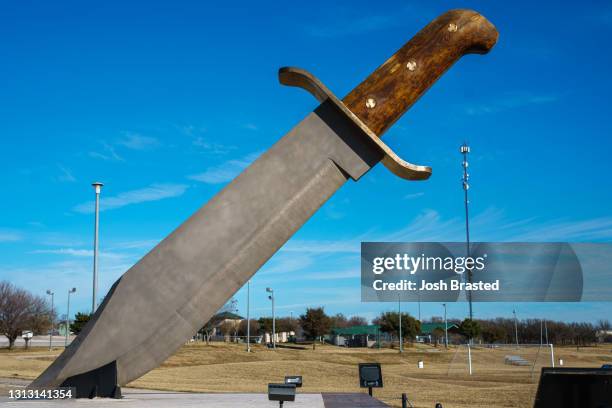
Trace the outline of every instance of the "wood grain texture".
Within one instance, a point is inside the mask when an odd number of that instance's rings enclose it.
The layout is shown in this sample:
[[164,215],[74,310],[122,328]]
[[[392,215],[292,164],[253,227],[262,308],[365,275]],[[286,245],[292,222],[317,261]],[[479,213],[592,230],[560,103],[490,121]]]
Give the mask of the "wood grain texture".
[[483,16],[472,10],[451,10],[438,17],[424,28],[382,65],[375,70],[371,75],[344,98],[343,102],[379,137],[426,92],[433,83],[462,56],[470,53],[485,54],[495,45],[498,35],[496,28]]

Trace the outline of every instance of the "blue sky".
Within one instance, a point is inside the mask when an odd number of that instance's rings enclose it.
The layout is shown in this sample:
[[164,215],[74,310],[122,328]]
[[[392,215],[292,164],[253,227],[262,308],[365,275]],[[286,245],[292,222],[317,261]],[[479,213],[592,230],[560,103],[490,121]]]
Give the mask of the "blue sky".
[[[68,287],[77,287],[72,309],[87,311],[91,300],[92,180],[103,181],[100,245],[101,290],[105,291],[120,275],[316,106],[313,98],[304,92],[278,85],[276,70],[286,64],[310,69],[341,97],[347,93],[429,21],[449,8],[474,8],[490,19],[500,31],[499,43],[488,56],[467,56],[456,64],[385,136],[385,141],[407,160],[434,167],[430,181],[409,183],[399,179],[379,165],[358,182],[344,186],[252,280],[252,311],[257,316],[270,313],[264,287],[275,287],[279,314],[302,313],[307,305],[324,305],[329,313],[359,314],[370,318],[393,305],[359,303],[359,241],[462,240],[464,235],[459,145],[466,140],[473,146],[470,165],[473,240],[608,242],[612,240],[611,125],[610,119],[612,6],[606,2],[378,2],[224,3],[182,2],[15,2],[4,2],[0,20],[0,135],[3,151],[0,175],[0,277],[40,294],[54,289],[63,314]],[[607,303],[516,305],[518,316],[592,320],[611,317]],[[476,304],[475,317],[511,316],[513,304]],[[440,304],[422,304],[422,318],[443,313]],[[450,317],[464,318],[468,305],[455,303],[448,308]],[[245,292],[237,293],[241,314],[245,311]],[[417,305],[406,304],[404,308],[416,315]]]

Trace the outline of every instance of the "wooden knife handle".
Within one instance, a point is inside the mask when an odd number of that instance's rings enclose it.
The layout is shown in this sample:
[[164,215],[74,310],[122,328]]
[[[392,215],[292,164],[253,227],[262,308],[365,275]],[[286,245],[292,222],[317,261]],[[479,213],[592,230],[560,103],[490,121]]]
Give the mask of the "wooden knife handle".
[[452,10],[443,14],[431,22],[382,65],[375,70],[370,76],[346,96],[343,101],[353,113],[357,115],[379,138],[393,123],[425,93],[433,83],[463,55],[472,53],[485,54],[495,45],[498,35],[496,28],[483,16],[472,10]]

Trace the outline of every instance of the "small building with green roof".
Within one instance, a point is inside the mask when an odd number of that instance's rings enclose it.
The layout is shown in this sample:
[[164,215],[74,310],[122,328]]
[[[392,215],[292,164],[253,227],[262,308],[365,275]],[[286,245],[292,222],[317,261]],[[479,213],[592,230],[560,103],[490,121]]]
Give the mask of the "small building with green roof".
[[342,328],[332,328],[331,333],[331,339],[332,343],[338,346],[351,347],[372,347],[378,343],[382,334],[379,325],[360,325],[358,326],[354,326]]
[[[436,339],[440,337],[444,337],[445,329],[445,322],[433,322],[431,323],[421,323],[421,328],[420,332],[416,337],[416,341],[420,343],[432,343]],[[447,329],[449,334],[455,334],[459,333],[459,327],[456,323],[447,322]]]

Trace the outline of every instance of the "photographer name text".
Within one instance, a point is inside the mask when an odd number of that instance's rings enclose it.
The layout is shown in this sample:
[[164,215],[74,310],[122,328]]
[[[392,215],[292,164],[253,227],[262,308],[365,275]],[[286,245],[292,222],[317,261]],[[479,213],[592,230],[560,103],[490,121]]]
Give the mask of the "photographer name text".
[[372,285],[374,290],[379,291],[459,291],[463,290],[470,291],[500,291],[500,283],[498,279],[493,282],[475,281],[477,282],[463,282],[457,279],[452,279],[448,281],[441,280],[436,282],[431,282],[424,280],[420,280],[420,285],[413,281],[406,280],[402,280],[395,282],[386,282],[380,279],[374,281]]

